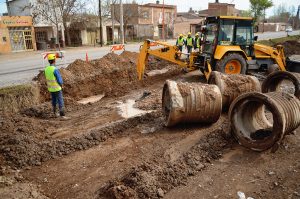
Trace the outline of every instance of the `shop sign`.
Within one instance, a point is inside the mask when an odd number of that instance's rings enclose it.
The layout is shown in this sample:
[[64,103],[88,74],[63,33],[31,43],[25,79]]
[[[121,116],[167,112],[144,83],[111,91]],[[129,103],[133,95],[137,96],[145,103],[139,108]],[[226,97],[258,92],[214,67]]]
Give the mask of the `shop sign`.
[[15,19],[17,20],[11,19],[3,19],[2,22],[3,24],[8,25],[29,25],[30,23],[30,21],[22,19]]

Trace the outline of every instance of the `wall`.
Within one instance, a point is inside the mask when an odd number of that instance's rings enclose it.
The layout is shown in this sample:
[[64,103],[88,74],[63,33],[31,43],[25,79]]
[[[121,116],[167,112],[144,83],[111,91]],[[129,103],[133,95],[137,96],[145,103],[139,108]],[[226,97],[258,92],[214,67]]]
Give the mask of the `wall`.
[[174,25],[174,36],[176,39],[179,35],[180,34],[186,34],[191,31],[194,34],[193,30],[191,28],[191,24],[197,24],[202,22],[204,20],[200,18],[198,19],[188,19],[184,18],[180,21],[176,21],[176,23]]
[[30,5],[30,0],[12,0],[14,1],[9,1],[10,12],[9,15],[12,16],[31,16],[31,9],[27,6]]
[[148,24],[146,25],[138,25],[138,27],[136,27],[137,31],[137,35],[139,39],[153,39],[154,35],[154,26],[150,24],[148,26]]
[[[140,15],[139,20],[139,25],[137,33],[137,36],[140,38],[149,37],[147,38],[159,39],[160,32],[159,31],[159,26],[161,26],[163,21],[163,10],[162,5],[156,6],[150,6],[146,4],[139,7],[139,11]],[[175,36],[174,35],[174,26],[177,10],[176,6],[172,6],[174,7],[165,7],[164,10],[164,19],[165,28],[172,32],[171,37]],[[145,32],[148,31],[147,33]],[[167,32],[169,31],[164,31]]]
[[[1,33],[0,44],[0,53],[6,53],[11,52],[11,46],[8,28],[13,27],[30,27],[32,35],[32,39],[33,45],[34,50],[36,50],[36,46],[35,35],[34,29],[32,25],[32,17],[30,16],[3,16],[1,17],[0,18],[0,29]],[[3,38],[6,38],[6,42],[2,41],[5,39]]]
[[238,16],[240,15],[240,11],[235,8],[235,4],[219,3],[209,3],[208,5],[208,9],[200,11],[199,13],[202,14],[207,14],[209,16],[221,16],[219,15],[228,16]]

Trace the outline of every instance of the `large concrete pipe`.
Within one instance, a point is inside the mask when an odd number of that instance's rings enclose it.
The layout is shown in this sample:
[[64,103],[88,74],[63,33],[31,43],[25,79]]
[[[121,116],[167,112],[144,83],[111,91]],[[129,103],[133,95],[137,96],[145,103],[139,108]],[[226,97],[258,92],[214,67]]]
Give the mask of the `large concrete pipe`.
[[273,146],[277,142],[281,141],[285,134],[289,133],[296,129],[300,124],[300,101],[294,96],[290,94],[281,92],[273,92],[267,93],[251,92],[242,95],[235,99],[231,105],[229,111],[229,117],[232,127],[232,133],[241,145],[254,150],[261,151],[265,150]]
[[280,91],[292,93],[299,99],[300,99],[300,74],[298,73],[293,73],[285,71],[276,71],[267,76],[267,78],[263,81],[262,86],[262,92],[264,93],[276,91]]
[[163,87],[162,106],[163,111],[165,118],[165,125],[169,127],[179,123],[187,122],[202,123],[211,123],[216,122],[219,118],[221,114],[222,108],[222,98],[221,93],[218,87],[214,85],[203,84],[199,83],[184,83],[167,80]]
[[210,76],[209,80],[208,81],[209,84],[214,84],[218,86],[222,94],[222,100],[223,110],[228,110],[229,107],[233,100],[240,95],[247,92],[256,91],[260,92],[261,90],[261,86],[257,78],[253,76],[237,74],[231,75],[224,74],[216,71],[213,71]]

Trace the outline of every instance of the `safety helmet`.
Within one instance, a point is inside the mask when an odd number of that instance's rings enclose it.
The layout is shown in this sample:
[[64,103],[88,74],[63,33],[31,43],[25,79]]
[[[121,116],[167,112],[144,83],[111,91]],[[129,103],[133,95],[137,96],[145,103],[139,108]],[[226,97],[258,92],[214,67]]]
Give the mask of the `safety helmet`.
[[197,34],[196,32],[195,36],[199,36],[198,32]]
[[191,32],[188,32],[188,35],[191,35]]
[[49,62],[51,60],[55,60],[56,59],[56,55],[54,54],[48,54],[48,57],[47,55]]
[[181,37],[183,37],[183,34],[178,35]]

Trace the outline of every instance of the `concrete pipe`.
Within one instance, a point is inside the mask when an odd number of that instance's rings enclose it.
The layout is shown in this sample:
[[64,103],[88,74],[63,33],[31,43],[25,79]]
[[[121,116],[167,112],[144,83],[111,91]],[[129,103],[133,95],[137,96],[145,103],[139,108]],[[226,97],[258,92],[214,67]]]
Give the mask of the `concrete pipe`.
[[281,92],[273,92],[267,93],[251,92],[242,95],[235,99],[231,105],[229,111],[229,117],[231,124],[233,134],[240,144],[248,148],[258,151],[262,151],[270,148],[276,143],[281,141],[285,134],[289,133],[296,129],[300,124],[300,101],[294,96],[290,94]]
[[221,93],[218,87],[214,85],[203,84],[199,83],[178,83],[174,81],[167,80],[163,87],[162,104],[163,113],[165,117],[165,125],[169,127],[179,123],[187,122],[202,123],[212,123],[216,122],[219,118],[221,114],[222,108],[222,98]]
[[298,73],[293,73],[285,71],[276,71],[278,72],[274,72],[267,76],[267,78],[263,81],[262,86],[262,92],[264,93],[276,91],[280,91],[287,92],[293,94],[299,99],[300,99],[300,74]]
[[223,110],[228,110],[229,107],[233,100],[240,95],[247,92],[256,91],[260,92],[261,90],[261,86],[257,78],[253,76],[238,74],[229,75],[225,74],[215,71],[213,71],[210,76],[210,77],[208,81],[209,84],[214,84],[218,86],[222,94],[222,102]]

